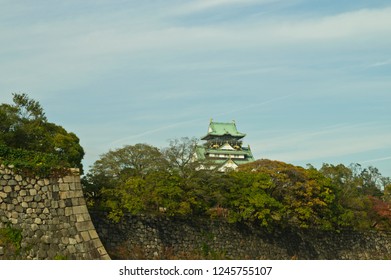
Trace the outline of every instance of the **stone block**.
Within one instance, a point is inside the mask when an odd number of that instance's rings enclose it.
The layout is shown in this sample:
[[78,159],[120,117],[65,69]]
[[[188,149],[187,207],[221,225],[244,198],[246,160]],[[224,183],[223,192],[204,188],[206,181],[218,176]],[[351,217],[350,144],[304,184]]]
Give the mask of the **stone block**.
[[82,191],[81,190],[78,190],[74,191],[74,197],[81,198],[85,197],[84,196]]
[[19,195],[22,196],[22,197],[27,195],[27,191],[25,190],[20,190]]
[[73,213],[76,214],[80,214],[88,212],[87,208],[85,207],[87,206],[74,206],[73,209]]
[[85,220],[84,215],[82,214],[76,214],[76,221],[79,222],[84,222]]
[[86,231],[92,229],[94,229],[94,227],[91,221],[87,221],[83,222],[76,222],[76,227],[79,232],[82,231]]
[[67,183],[71,183],[80,181],[79,177],[73,176],[65,176],[63,179],[64,182]]
[[63,208],[58,208],[57,210],[57,214],[60,218],[61,217],[65,215],[65,212]]
[[68,216],[73,215],[73,207],[66,207],[65,210],[65,216]]
[[46,244],[50,244],[51,242],[51,238],[47,235],[43,235],[40,240],[42,240],[40,241]]
[[0,198],[4,199],[5,198],[8,196],[7,193],[3,192],[0,192]]
[[79,203],[79,199],[77,198],[72,198],[71,201],[73,206],[79,206],[80,204]]
[[83,240],[81,236],[79,235],[81,234],[77,234],[76,236],[75,234],[75,238],[77,242],[78,243],[84,242],[83,241]]
[[5,193],[9,193],[12,192],[12,187],[9,185],[8,185],[4,187],[3,190]]
[[41,218],[38,218],[38,217],[34,219],[34,223],[40,225],[38,224],[42,224],[42,222]]
[[46,199],[42,196],[42,199],[45,201],[43,203],[44,207],[50,208],[52,204],[51,202],[53,201]]
[[68,198],[64,200],[65,204],[66,207],[70,207],[74,206],[72,203],[72,199],[70,198]]
[[92,242],[92,244],[93,248],[97,248],[102,246],[102,244],[100,240],[101,239],[95,239],[91,240]]
[[67,191],[67,198],[71,199],[72,197],[73,199],[74,193],[73,195],[73,191]]
[[91,239],[95,239],[99,238],[99,237],[96,231],[94,230],[89,230],[89,234],[91,237]]
[[37,181],[37,184],[41,187],[45,186],[45,180],[43,179],[41,179]]
[[59,207],[59,205],[58,201],[56,201],[52,200],[51,203],[51,208],[54,208],[55,209]]
[[70,245],[74,245],[77,244],[77,240],[74,238],[69,238],[69,243]]
[[68,252],[72,255],[76,253],[76,249],[74,245],[70,244],[67,246],[67,248]]
[[23,179],[21,175],[15,175],[15,180],[19,182],[21,182]]
[[59,192],[52,192],[50,193],[49,191],[48,195],[49,193],[49,198],[53,199],[54,200],[58,200],[60,199]]
[[65,236],[61,238],[61,243],[65,245],[68,245],[69,243],[69,237]]
[[12,179],[8,181],[8,185],[13,186],[17,185],[19,183],[15,180]]
[[35,189],[29,189],[29,192],[30,196],[35,196],[37,194],[37,190]]
[[8,185],[8,181],[6,180],[0,180],[0,185],[3,186]]
[[60,191],[59,194],[61,200],[64,200],[68,198],[68,192],[66,191]]
[[39,250],[37,255],[38,257],[38,259],[43,260],[47,258],[47,250]]
[[58,202],[59,208],[65,208],[66,207],[65,202],[66,201],[61,200],[59,201]]
[[31,224],[30,228],[31,228],[32,231],[37,231],[39,228],[40,227],[36,224]]
[[91,238],[88,232],[86,231],[80,233],[84,241],[88,241],[92,239]]
[[59,190],[62,191],[68,191],[70,190],[69,185],[68,183],[60,183],[59,186]]
[[25,196],[24,199],[25,202],[32,202],[33,200],[33,196],[27,195],[29,196]]

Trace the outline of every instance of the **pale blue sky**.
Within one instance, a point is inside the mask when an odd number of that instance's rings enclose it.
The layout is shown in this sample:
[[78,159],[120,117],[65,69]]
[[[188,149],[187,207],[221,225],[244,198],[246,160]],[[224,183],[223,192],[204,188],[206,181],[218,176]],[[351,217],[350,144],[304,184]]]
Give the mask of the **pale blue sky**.
[[355,162],[378,167],[384,176],[391,176],[391,1],[331,0],[206,0],[190,1],[168,0],[145,1],[105,0],[70,0],[64,1],[46,0],[0,0],[0,103],[10,103],[12,92],[25,92],[42,104],[50,120],[77,134],[86,152],[84,164],[87,168],[103,153],[126,144],[147,143],[160,147],[166,146],[170,138],[201,136],[205,135],[210,118],[219,121],[236,121],[239,130],[247,134],[244,142],[250,145],[256,158],[268,158],[300,165],[310,163],[318,167],[324,162],[349,164]]

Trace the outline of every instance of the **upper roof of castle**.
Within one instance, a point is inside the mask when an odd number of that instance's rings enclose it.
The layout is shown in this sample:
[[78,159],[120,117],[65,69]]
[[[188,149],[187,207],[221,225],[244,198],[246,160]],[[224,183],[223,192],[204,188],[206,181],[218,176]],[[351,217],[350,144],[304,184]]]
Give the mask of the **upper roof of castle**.
[[208,134],[201,138],[203,140],[207,140],[211,138],[222,136],[231,136],[239,139],[244,137],[246,134],[242,133],[237,130],[235,121],[229,122],[231,123],[219,122],[213,122],[213,120],[211,120],[208,129]]

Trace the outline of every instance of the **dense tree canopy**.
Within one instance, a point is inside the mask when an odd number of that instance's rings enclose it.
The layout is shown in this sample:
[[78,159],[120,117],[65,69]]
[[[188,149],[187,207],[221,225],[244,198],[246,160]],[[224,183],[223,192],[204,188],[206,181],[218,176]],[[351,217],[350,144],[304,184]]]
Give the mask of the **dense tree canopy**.
[[389,178],[382,177],[376,168],[361,169],[357,164],[349,166],[324,164],[319,170],[311,166],[304,168],[277,161],[261,160],[240,166],[238,170],[223,173],[212,169],[200,168],[200,163],[194,162],[191,157],[195,144],[195,139],[184,139],[170,141],[169,147],[161,149],[145,144],[138,144],[121,148],[102,155],[85,178],[84,183],[87,192],[91,192],[90,206],[106,209],[112,219],[118,221],[125,212],[173,216],[209,216],[213,218],[221,218],[233,223],[252,223],[268,229],[279,227],[314,228],[326,230],[355,229],[390,229],[391,217],[389,194],[391,188]]
[[[73,132],[68,132],[62,127],[53,123],[48,122],[42,107],[37,101],[31,99],[25,94],[13,94],[13,100],[14,104],[0,104],[0,144],[2,152],[0,156],[3,161],[11,160],[16,161],[25,150],[26,157],[23,160],[26,168],[28,159],[30,157],[29,153],[40,156],[42,165],[49,161],[52,166],[55,162],[66,167],[79,167],[82,171],[82,166],[81,161],[84,155],[84,151],[79,142],[79,138]],[[19,155],[15,157],[15,152]],[[38,162],[32,162],[33,165]]]

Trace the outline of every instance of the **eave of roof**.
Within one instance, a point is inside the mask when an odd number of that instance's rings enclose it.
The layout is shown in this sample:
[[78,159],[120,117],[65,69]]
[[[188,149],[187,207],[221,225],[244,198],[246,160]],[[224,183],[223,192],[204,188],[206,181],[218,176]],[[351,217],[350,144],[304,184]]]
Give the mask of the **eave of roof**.
[[200,139],[205,140],[207,140],[214,137],[219,136],[229,136],[237,138],[242,138],[247,135],[243,133],[242,133],[237,130],[235,122],[230,123],[214,122],[210,122],[207,135],[206,135]]

